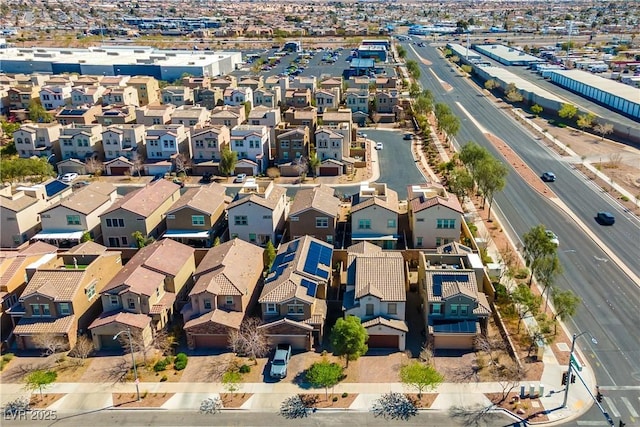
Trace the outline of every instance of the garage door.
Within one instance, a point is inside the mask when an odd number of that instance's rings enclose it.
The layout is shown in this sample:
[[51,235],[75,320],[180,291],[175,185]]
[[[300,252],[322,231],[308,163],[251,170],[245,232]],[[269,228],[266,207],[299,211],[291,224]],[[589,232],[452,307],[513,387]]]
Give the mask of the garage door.
[[229,344],[228,343],[228,335],[224,334],[218,334],[216,335],[194,335],[194,339],[196,348],[227,348]]
[[434,335],[434,349],[451,349],[462,350],[473,349],[474,345],[474,336],[460,336]]
[[278,344],[287,344],[291,345],[292,349],[297,350],[309,350],[309,339],[307,335],[267,335],[270,345],[275,346]]
[[399,348],[399,336],[395,335],[369,335],[369,339],[367,343],[369,348]]
[[111,167],[110,170],[111,175],[115,175],[119,176],[124,175],[126,174],[124,173],[131,172],[131,168],[129,167]]
[[112,335],[100,335],[100,344],[101,350],[110,350],[121,349],[122,347],[121,342],[120,344],[119,340],[114,340]]
[[338,176],[340,171],[338,167],[321,167],[320,170],[320,175],[323,176]]

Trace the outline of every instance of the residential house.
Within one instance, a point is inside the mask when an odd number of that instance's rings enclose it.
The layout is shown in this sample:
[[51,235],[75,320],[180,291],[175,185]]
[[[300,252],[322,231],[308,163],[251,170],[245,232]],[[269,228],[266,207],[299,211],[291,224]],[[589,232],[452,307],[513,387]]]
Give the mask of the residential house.
[[296,76],[290,83],[290,88],[303,89],[309,89],[312,93],[316,91],[317,87],[317,78],[314,76]]
[[338,109],[340,102],[339,92],[335,90],[333,91],[322,89],[315,91],[314,95],[315,103],[319,114],[323,114],[327,109]]
[[252,91],[259,89],[264,87],[264,77],[261,75],[249,75],[247,76],[241,76],[237,84],[238,88],[248,87],[252,89]]
[[[291,129],[276,129],[276,149],[274,155],[274,159],[280,170],[280,173],[284,176],[297,176],[307,172],[306,168],[301,169],[301,166],[297,163],[301,158],[308,159],[310,153],[309,134],[309,127],[299,127]],[[301,165],[306,167],[306,162]]]
[[337,110],[329,110],[325,111],[322,117],[322,126],[344,136],[344,140],[345,144],[342,145],[342,157],[348,157],[350,152],[350,146],[353,141],[354,124],[353,119],[353,114],[351,110],[347,108],[340,108]]
[[42,240],[59,247],[71,247],[82,242],[84,234],[88,232],[92,240],[99,240],[102,234],[100,227],[100,215],[108,209],[115,202],[117,194],[116,187],[107,182],[93,182],[63,199],[57,204],[45,209],[40,212],[42,230],[31,239]]
[[461,223],[463,219],[463,208],[455,195],[449,194],[441,184],[429,182],[425,184],[413,185],[408,186],[408,214],[414,248],[435,248],[448,243],[460,241],[461,231]]
[[0,189],[0,230],[0,248],[15,248],[30,240],[41,228],[41,220],[39,212],[71,194],[72,190],[71,186],[60,181],[52,179],[44,183],[31,186],[25,186],[17,187],[13,193],[11,185]]
[[138,96],[139,105],[141,106],[152,105],[160,104],[160,92],[158,80],[150,76],[132,76],[127,82],[126,84],[136,89]]
[[116,201],[111,207],[100,216],[102,234],[104,243],[110,247],[135,247],[135,242],[131,234],[139,231],[144,238],[151,237],[158,238],[165,229],[164,215],[167,211],[180,196],[180,186],[167,180],[162,179],[151,183],[141,189],[132,191]]
[[345,293],[343,299],[343,308],[345,317],[352,315],[361,319],[363,327],[367,330],[369,337],[367,343],[369,348],[393,348],[404,352],[406,345],[406,338],[408,331],[408,326],[406,322],[406,311],[407,293],[409,286],[408,269],[402,253],[394,251],[383,251],[380,247],[364,241],[352,246],[347,249],[348,259],[345,267],[347,280]]
[[104,162],[104,166],[105,174],[109,176],[120,176],[127,175],[131,176],[137,173],[139,177],[141,173],[141,165],[136,159],[136,154],[133,154],[134,159],[131,160],[126,157],[122,156]]
[[122,344],[112,339],[114,335],[128,327],[133,335],[140,338],[145,345],[149,345],[155,335],[160,331],[172,320],[175,309],[179,310],[186,300],[187,294],[193,283],[192,276],[195,270],[195,249],[170,239],[163,239],[141,248],[108,283],[101,292],[102,313],[89,327],[95,347],[99,350],[119,348]]
[[74,86],[71,91],[71,105],[78,107],[86,105],[91,105],[102,104],[102,94],[105,92],[106,88],[102,86]]
[[237,87],[237,77],[232,75],[228,75],[224,76],[221,76],[211,79],[211,88],[219,88],[224,91],[228,88],[232,88]]
[[144,151],[145,134],[146,130],[145,126],[141,124],[113,124],[103,129],[102,136],[102,144],[104,152],[104,159],[107,161],[113,160],[119,157],[123,157],[131,161],[143,155]]
[[206,88],[196,89],[194,92],[195,103],[210,110],[212,110],[217,106],[223,105],[223,89],[216,87],[212,87],[210,88]]
[[318,120],[317,109],[314,107],[308,107],[304,108],[290,108],[285,111],[283,117],[284,122],[288,123],[287,127],[296,127],[305,126],[309,127],[311,141],[310,142],[313,146],[315,143],[314,138]]
[[182,78],[182,85],[190,88],[195,91],[202,89],[207,89],[211,87],[211,77],[207,76],[186,76]]
[[28,282],[17,304],[8,311],[16,323],[13,331],[19,350],[32,350],[44,347],[46,341],[56,340],[66,349],[74,348],[78,336],[84,334],[101,309],[98,296],[105,286],[118,272],[122,266],[121,253],[117,251],[107,251],[105,247],[93,242],[85,242],[55,257],[27,272]]
[[28,110],[29,106],[34,100],[39,99],[40,86],[28,85],[16,85],[8,89],[9,109],[11,111],[24,110],[24,111]]
[[252,312],[257,300],[259,287],[262,281],[262,275],[264,268],[263,249],[240,239],[233,239],[216,247],[209,249],[194,274],[194,286],[189,295],[189,301],[182,310],[185,331],[187,338],[187,344],[190,349],[213,348],[229,348],[229,332],[239,330],[242,321]]
[[199,163],[208,161],[219,162],[221,157],[221,152],[225,146],[228,146],[230,142],[230,131],[228,127],[224,126],[218,126],[208,125],[191,133],[191,150],[193,154],[193,158],[194,162]]
[[253,90],[249,87],[230,87],[225,89],[223,93],[223,101],[225,105],[236,106],[244,106],[248,101],[253,107]]
[[322,81],[321,81],[319,85],[320,89],[329,91],[333,92],[337,92],[339,99],[343,88],[343,81],[342,77],[331,77]]
[[139,107],[140,103],[138,97],[138,92],[136,88],[132,86],[107,86],[102,96],[102,105],[109,106],[109,105],[118,107],[125,106],[132,106]]
[[180,154],[185,154],[187,158],[191,158],[190,147],[190,134],[183,124],[168,124],[166,125],[155,125],[147,127],[145,138],[146,156],[149,161],[168,160],[173,156]]
[[43,242],[37,242],[18,250],[0,250],[0,332],[3,341],[10,342],[13,325],[8,310],[17,303],[19,298],[26,287],[27,279],[26,271],[28,266],[39,263],[56,256],[58,248]]
[[271,145],[271,151],[275,150],[276,132],[276,128],[281,124],[281,114],[279,108],[270,108],[262,105],[258,105],[251,110],[247,119],[247,124],[257,126],[267,126],[269,133],[269,137]]
[[487,295],[482,291],[484,281],[490,282],[489,278],[483,278],[486,274],[481,260],[478,254],[468,253],[462,255],[449,253],[419,253],[418,280],[420,296],[424,307],[424,318],[428,334],[428,342],[437,350],[443,349],[470,350],[474,349],[476,337],[487,334],[488,321],[491,314],[491,307]]
[[229,232],[230,238],[238,238],[264,247],[269,240],[277,246],[284,228],[289,209],[289,203],[285,188],[276,185],[270,181],[266,182],[248,178],[236,195],[235,199],[227,208],[227,216],[229,224]]
[[145,125],[146,127],[169,124],[171,121],[171,115],[176,107],[174,104],[158,105],[148,105],[140,107],[136,109],[136,123]]
[[210,125],[225,126],[232,128],[242,124],[246,119],[246,114],[244,106],[239,106],[237,107],[225,105],[216,107],[211,111],[210,120]]
[[261,308],[262,318],[266,323],[260,327],[268,337],[272,344],[285,343],[289,344],[295,349],[309,350],[315,345],[322,343],[327,310],[327,289],[331,286],[332,274],[333,245],[321,241],[308,236],[304,236],[281,245],[266,280],[258,301]]
[[312,94],[311,90],[304,88],[291,88],[286,90],[283,104],[288,107],[295,108],[303,108],[311,106]]
[[99,124],[90,124],[86,125],[78,124],[72,124],[62,129],[59,138],[59,144],[61,155],[61,160],[65,160],[73,158],[78,159],[83,161],[91,158],[98,159],[102,154],[102,135],[103,127]]
[[125,87],[128,83],[132,76],[128,75],[115,75],[113,76],[103,76],[100,81],[100,84],[106,87]]
[[394,114],[399,103],[399,92],[396,90],[390,90],[386,91],[377,91],[374,96],[375,102],[375,112],[377,113]]
[[383,183],[362,183],[359,192],[352,197],[351,219],[352,231],[352,241],[367,241],[375,244],[385,249],[396,249],[399,237],[398,226],[398,219],[399,209],[397,193],[389,188]]
[[345,105],[353,112],[360,112],[368,114],[369,112],[369,89],[364,89],[348,88],[345,94]]
[[271,91],[278,94],[278,100],[282,103],[285,97],[286,91],[289,89],[290,81],[288,77],[268,76],[265,81],[264,89]]
[[375,85],[377,90],[394,90],[398,89],[399,84],[397,76],[377,76],[375,79]]
[[279,108],[282,99],[279,91],[261,88],[253,91],[253,105],[257,107],[258,106],[263,106],[269,108]]
[[96,122],[96,116],[102,113],[102,107],[99,105],[90,105],[92,106],[65,107],[55,115],[57,121],[62,125],[69,125],[73,124],[84,125],[89,125]]
[[54,149],[56,148],[62,127],[59,123],[54,122],[50,123],[30,123],[21,125],[19,129],[14,132],[13,137],[16,150],[19,156],[23,158],[29,158],[33,156],[44,157],[48,157],[54,154]]
[[167,230],[163,237],[170,238],[190,246],[199,247],[211,247],[216,237],[221,237],[226,227],[225,212],[230,200],[225,194],[225,187],[216,183],[190,188],[167,210],[166,217]]
[[184,105],[175,109],[171,115],[171,124],[181,124],[191,131],[198,130],[204,127],[208,124],[210,116],[210,112],[207,108],[199,106],[184,106]]
[[46,110],[54,110],[67,105],[71,104],[71,86],[67,85],[47,85],[40,88],[39,96],[42,107]]
[[136,111],[134,106],[107,106],[109,107],[104,107],[101,113],[96,115],[96,122],[104,126],[130,124],[137,122],[136,121]]
[[[344,154],[346,150],[348,156],[348,145],[345,141],[347,130],[345,129],[344,133],[339,133],[333,129],[322,126],[317,129],[315,136],[315,144],[316,154],[321,162],[328,159],[332,159],[341,163],[343,157],[348,157]],[[337,174],[342,174],[343,172],[342,167]]]
[[364,76],[351,76],[346,83],[348,89],[349,88],[363,90],[369,90],[370,80],[368,77]]
[[161,100],[163,104],[171,104],[177,106],[177,107],[185,105],[193,105],[194,99],[193,91],[191,88],[183,86],[168,86],[161,89]]
[[266,126],[240,125],[233,127],[230,132],[230,146],[231,150],[237,152],[239,160],[246,159],[250,160],[256,164],[256,171],[252,174],[264,173],[268,167],[271,156],[269,133]]
[[340,201],[335,195],[335,190],[328,186],[321,184],[320,186],[298,190],[291,204],[289,215],[289,236],[294,239],[307,235],[331,244],[334,244],[337,222],[339,217]]

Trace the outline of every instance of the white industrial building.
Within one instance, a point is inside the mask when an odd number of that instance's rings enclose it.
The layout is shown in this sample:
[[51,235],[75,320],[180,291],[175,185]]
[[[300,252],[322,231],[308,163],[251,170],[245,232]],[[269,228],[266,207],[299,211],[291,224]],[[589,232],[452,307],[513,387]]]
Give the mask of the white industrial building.
[[8,48],[0,49],[0,72],[11,74],[49,73],[53,74],[76,73],[83,75],[141,75],[152,76],[159,80],[172,81],[180,78],[185,73],[195,76],[217,76],[231,73],[242,60],[240,52],[173,50],[161,50],[150,47],[138,46],[102,46],[85,49],[69,48]]

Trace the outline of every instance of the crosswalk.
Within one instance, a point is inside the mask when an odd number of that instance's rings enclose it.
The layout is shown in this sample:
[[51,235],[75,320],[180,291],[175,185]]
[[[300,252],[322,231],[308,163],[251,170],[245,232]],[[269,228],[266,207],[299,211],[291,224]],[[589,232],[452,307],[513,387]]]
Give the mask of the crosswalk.
[[603,407],[608,410],[610,415],[616,418],[630,419],[629,416],[633,419],[638,419],[640,408],[640,397],[635,398],[622,396],[605,396],[604,398]]

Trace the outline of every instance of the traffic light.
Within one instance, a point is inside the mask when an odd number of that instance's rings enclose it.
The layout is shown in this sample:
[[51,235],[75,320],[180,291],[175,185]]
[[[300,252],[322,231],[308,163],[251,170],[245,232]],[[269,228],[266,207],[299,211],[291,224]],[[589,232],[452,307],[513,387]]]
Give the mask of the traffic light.
[[603,399],[603,397],[602,393],[598,392],[597,391],[596,399],[598,403],[601,403]]
[[570,379],[571,384],[574,384],[576,380],[576,378],[575,374],[572,374],[571,377],[571,381]]
[[562,380],[561,384],[563,385],[567,385],[568,374],[567,372],[563,372],[562,375]]

